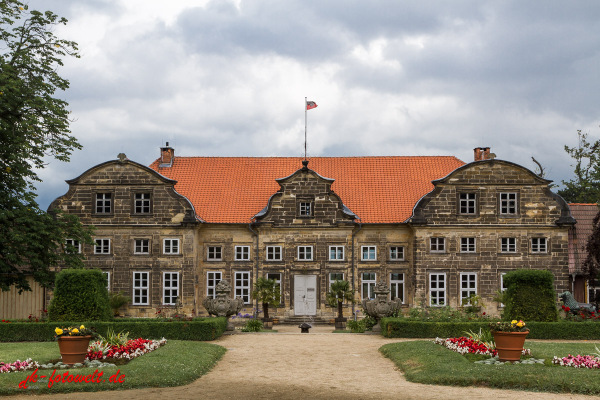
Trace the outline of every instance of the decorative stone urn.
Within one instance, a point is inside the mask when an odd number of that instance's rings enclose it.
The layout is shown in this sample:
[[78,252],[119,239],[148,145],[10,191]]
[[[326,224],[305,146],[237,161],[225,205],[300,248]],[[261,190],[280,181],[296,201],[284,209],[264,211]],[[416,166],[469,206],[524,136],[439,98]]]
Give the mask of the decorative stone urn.
[[376,319],[377,323],[372,329],[373,332],[381,332],[380,319],[386,317],[390,316],[401,308],[401,300],[397,298],[393,300],[388,300],[388,295],[390,291],[384,281],[380,281],[376,286],[374,292],[376,296],[375,299],[370,300],[366,299],[361,302],[366,314]]
[[211,316],[212,315],[219,317],[226,317],[228,322],[227,327],[227,331],[233,331],[234,327],[229,318],[230,316],[238,313],[242,308],[244,303],[242,298],[231,298],[230,296],[232,288],[231,287],[227,280],[221,280],[216,286],[215,290],[216,294],[216,298],[206,297],[203,301],[203,305]]

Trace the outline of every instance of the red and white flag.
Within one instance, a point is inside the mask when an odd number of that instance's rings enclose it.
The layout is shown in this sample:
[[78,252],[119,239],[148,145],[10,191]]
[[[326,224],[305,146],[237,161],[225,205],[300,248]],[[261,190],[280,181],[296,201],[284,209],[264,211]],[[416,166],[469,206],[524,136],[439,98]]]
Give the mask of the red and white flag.
[[317,107],[317,104],[313,101],[307,101],[306,104],[306,110],[309,110]]

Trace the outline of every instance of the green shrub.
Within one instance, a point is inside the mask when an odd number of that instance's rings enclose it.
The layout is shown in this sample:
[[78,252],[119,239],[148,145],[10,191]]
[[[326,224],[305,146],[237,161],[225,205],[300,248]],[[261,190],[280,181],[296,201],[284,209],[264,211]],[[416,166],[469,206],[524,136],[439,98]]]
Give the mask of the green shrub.
[[366,323],[365,319],[360,319],[362,320],[351,320],[347,321],[347,327],[354,333],[364,333],[366,330]]
[[54,321],[108,321],[112,319],[112,314],[109,302],[108,294],[105,277],[99,269],[66,269],[59,272],[56,277],[55,286],[52,300],[50,304],[48,312],[49,320]]
[[556,294],[554,288],[554,276],[550,271],[540,270],[527,270],[523,269],[513,271],[506,274],[503,279],[507,287],[505,298],[505,306],[503,318],[507,320],[524,320],[527,324],[531,321],[543,321],[548,322],[557,321],[558,317],[558,313],[556,303]]
[[114,316],[119,316],[119,309],[123,306],[129,303],[129,297],[125,296],[122,292],[110,292],[109,295],[109,304]]
[[[87,327],[95,329],[98,334],[105,337],[109,335],[109,329],[115,332],[129,332],[129,338],[135,338],[142,337],[148,339],[159,339],[163,337],[174,340],[191,340],[208,341],[217,339],[223,334],[227,326],[227,320],[223,317],[218,318],[212,318],[196,319],[192,321],[177,321],[167,322],[154,320],[145,320],[137,321],[133,320],[125,321],[118,320],[109,322],[93,321],[61,322],[64,326],[79,324],[83,324]],[[56,323],[50,322],[31,323],[27,322],[12,322],[10,323],[0,323],[0,340],[4,342],[35,341],[54,341]]]
[[241,328],[242,332],[260,332],[263,328],[263,322],[258,319],[253,319],[255,318],[248,320],[242,329]]

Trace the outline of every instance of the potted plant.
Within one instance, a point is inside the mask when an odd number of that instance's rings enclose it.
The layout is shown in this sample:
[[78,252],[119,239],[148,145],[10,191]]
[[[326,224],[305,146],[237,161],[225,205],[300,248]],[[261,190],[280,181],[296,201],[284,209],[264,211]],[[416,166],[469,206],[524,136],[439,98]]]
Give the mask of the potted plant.
[[338,315],[335,319],[335,330],[341,330],[346,329],[346,323],[347,319],[343,317],[343,301],[354,301],[354,292],[350,289],[350,285],[348,281],[344,280],[337,280],[332,283],[329,291],[327,294],[327,301],[331,307],[337,307]]
[[129,298],[126,296],[121,292],[110,292],[109,295],[109,302],[110,306],[113,311],[113,315],[115,316],[119,316],[119,309],[123,306],[127,305],[129,302]]
[[521,357],[524,345],[525,339],[529,331],[522,320],[513,320],[509,322],[507,321],[498,322],[490,324],[490,330],[494,338],[494,340],[500,361],[519,361]]
[[61,354],[62,362],[66,364],[71,365],[78,363],[83,363],[86,357],[89,343],[92,337],[92,331],[81,324],[79,327],[72,327],[64,328],[56,327],[55,332],[55,336],[58,342],[59,350]]
[[260,277],[254,285],[254,289],[251,295],[253,299],[257,299],[262,304],[263,310],[263,327],[266,329],[272,329],[273,323],[273,319],[269,318],[268,310],[270,305],[277,307],[279,305],[281,296],[280,291],[280,285],[274,280]]

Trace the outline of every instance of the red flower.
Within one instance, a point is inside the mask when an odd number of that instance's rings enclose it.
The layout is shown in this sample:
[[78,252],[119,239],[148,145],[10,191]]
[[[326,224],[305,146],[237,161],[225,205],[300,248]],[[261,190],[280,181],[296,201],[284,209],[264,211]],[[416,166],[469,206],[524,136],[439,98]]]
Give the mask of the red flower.
[[568,307],[565,307],[565,311],[568,311],[566,312],[570,311],[570,307],[566,306]]
[[483,312],[482,315],[486,315],[486,312]]

